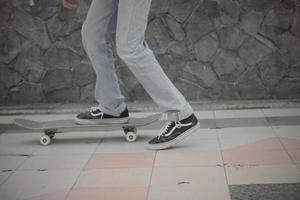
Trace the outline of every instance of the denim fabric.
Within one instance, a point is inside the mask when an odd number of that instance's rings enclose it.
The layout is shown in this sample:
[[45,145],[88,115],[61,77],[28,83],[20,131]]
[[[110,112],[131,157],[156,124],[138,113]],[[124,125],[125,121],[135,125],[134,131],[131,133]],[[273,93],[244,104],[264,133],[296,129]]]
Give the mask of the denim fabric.
[[173,121],[184,119],[193,113],[192,107],[165,74],[145,40],[145,34],[151,2],[151,0],[93,0],[82,28],[82,37],[83,45],[97,75],[95,91],[95,97],[99,104],[100,109],[104,112],[111,115],[117,115],[125,109],[126,105],[124,101],[124,96],[121,94],[115,68],[112,49],[108,36],[112,33],[116,33],[116,49],[119,56],[126,64],[153,100],[159,107],[161,111],[168,114],[168,119]]

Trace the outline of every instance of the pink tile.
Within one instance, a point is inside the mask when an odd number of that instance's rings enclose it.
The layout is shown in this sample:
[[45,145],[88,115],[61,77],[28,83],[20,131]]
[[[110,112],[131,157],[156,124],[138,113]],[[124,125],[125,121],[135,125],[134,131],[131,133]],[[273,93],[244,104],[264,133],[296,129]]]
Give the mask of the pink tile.
[[220,151],[192,151],[190,152],[186,151],[182,152],[164,151],[160,151],[162,152],[158,152],[155,161],[155,166],[168,166],[172,167],[179,166],[214,166],[223,163],[222,158]]
[[258,149],[275,150],[282,150],[284,149],[280,141],[277,137],[273,137],[275,138],[269,138],[257,141],[257,142],[250,144],[248,144],[244,145],[244,148],[253,149],[253,148]]
[[150,183],[150,179],[152,171],[152,168],[114,168],[110,169],[98,169],[86,170],[82,172],[76,183],[75,187],[141,187],[148,186]]
[[300,163],[300,149],[289,149],[287,150],[289,154],[292,158],[295,163],[298,164]]
[[284,138],[280,138],[280,140],[281,140],[283,144],[286,149],[300,149],[300,139],[296,139]]
[[91,169],[112,168],[152,168],[155,156],[155,153],[142,152],[140,153],[117,153],[97,154],[93,155],[90,160],[86,163],[85,169]]
[[147,198],[148,188],[146,187],[120,187],[122,188],[114,187],[110,188],[92,187],[88,187],[84,188],[77,188],[72,190],[69,195],[67,199],[68,200],[122,200],[120,199],[129,200],[146,200]]
[[69,190],[66,190],[62,191],[53,193],[45,194],[35,197],[31,198],[31,200],[63,200],[65,199],[67,195]]
[[278,138],[274,137],[273,138],[261,139],[254,142],[246,143],[248,144],[241,144],[234,147],[233,148],[229,148],[228,150],[237,148],[245,150],[257,149],[266,150],[282,150],[284,149]]
[[263,149],[255,148],[254,144],[252,149],[248,147],[244,148],[244,146],[239,146],[239,147],[223,151],[223,159],[225,164],[230,165],[266,165],[283,164],[287,164],[292,163],[292,161],[289,156],[284,150],[278,149]]
[[227,176],[228,184],[232,185],[243,184],[270,184],[275,183],[273,184],[280,183],[296,183],[300,181],[300,174],[297,168],[294,164],[285,164],[281,165],[264,165],[256,166],[237,166],[225,167]]

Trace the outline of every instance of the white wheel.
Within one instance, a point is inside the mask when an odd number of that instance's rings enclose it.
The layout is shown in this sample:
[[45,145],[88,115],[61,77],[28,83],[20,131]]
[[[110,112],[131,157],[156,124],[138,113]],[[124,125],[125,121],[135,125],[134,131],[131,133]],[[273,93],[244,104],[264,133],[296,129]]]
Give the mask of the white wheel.
[[126,135],[126,140],[129,142],[134,142],[137,138],[137,136],[135,132],[127,132]]
[[44,135],[42,136],[41,136],[40,140],[40,144],[45,146],[50,144],[51,143],[51,139],[48,135]]

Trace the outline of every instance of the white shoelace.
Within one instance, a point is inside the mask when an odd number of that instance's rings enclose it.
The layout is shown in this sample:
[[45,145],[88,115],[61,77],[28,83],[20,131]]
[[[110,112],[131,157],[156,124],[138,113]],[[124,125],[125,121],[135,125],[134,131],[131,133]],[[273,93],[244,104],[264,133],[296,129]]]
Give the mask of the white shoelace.
[[[166,134],[166,133],[170,127],[173,122],[174,121],[168,121],[163,127],[160,131],[158,135],[158,138],[162,137],[160,136],[165,136],[170,134],[174,131],[170,131],[169,134]],[[177,128],[181,128],[182,127],[182,123],[179,121],[175,121],[175,127],[173,129]]]
[[95,117],[96,116],[100,116],[101,114],[101,119],[103,117],[104,113],[100,112],[96,114],[93,113],[98,110],[100,109],[97,107],[91,107],[90,111],[91,115]]
[[173,129],[168,132],[170,133],[166,133],[170,127],[173,122],[172,121],[168,121],[161,130],[159,134],[158,133],[158,138],[159,140],[161,136],[167,136],[171,135],[176,128],[179,128],[192,125],[192,122],[184,124],[179,121],[175,121],[175,126],[172,128]]
[[92,107],[91,106],[90,111],[93,112],[97,110],[99,110],[99,107]]

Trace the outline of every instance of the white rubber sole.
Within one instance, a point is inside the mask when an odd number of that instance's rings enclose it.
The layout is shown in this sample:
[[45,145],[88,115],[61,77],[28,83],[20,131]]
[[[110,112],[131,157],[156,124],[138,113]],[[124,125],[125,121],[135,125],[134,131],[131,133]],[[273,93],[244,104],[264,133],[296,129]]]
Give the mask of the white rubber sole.
[[177,144],[182,141],[187,137],[189,136],[197,130],[200,126],[200,122],[198,122],[195,126],[179,136],[173,140],[168,142],[156,144],[148,144],[145,146],[149,149],[154,150],[161,150],[169,148]]
[[106,124],[118,124],[127,123],[129,121],[129,117],[125,118],[120,118],[104,119],[91,120],[79,119],[80,118],[75,118],[75,122],[76,124],[89,125]]

